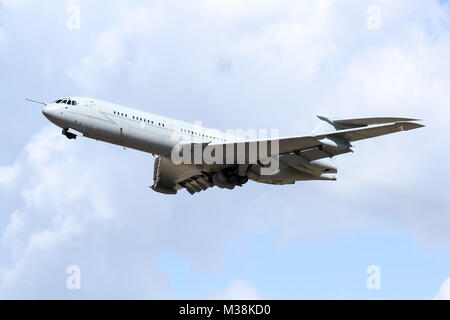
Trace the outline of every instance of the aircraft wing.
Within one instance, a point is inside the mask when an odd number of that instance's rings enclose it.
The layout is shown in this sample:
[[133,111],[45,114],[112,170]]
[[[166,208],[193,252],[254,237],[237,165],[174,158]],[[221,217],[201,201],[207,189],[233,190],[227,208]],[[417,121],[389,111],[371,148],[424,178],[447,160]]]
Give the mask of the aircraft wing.
[[315,135],[315,139],[323,145],[315,150],[309,150],[302,154],[309,160],[312,161],[329,157],[333,157],[337,155],[349,152],[353,152],[350,147],[352,142],[358,141],[398,132],[407,131],[423,127],[424,125],[412,122],[397,122],[393,124],[373,125],[368,127],[352,129],[346,129],[338,131]]
[[[288,137],[276,139],[245,141],[239,142],[201,144],[202,151],[207,147],[222,147],[224,152],[223,159],[223,163],[231,163],[227,159],[227,152],[231,149],[234,156],[234,160],[237,161],[237,155],[239,150],[243,150],[245,153],[243,160],[247,163],[264,160],[268,156],[274,156],[286,154],[293,152],[309,151],[310,159],[316,160],[322,157],[331,157],[348,152],[353,152],[350,148],[352,142],[389,134],[397,132],[406,131],[422,127],[424,126],[415,122],[403,121],[388,124],[366,125],[362,128],[361,127],[327,132],[308,136],[294,137]],[[261,157],[259,153],[259,143],[267,144],[267,152]],[[249,154],[252,145],[256,145],[257,151],[253,156]],[[194,152],[196,144],[191,142],[190,147],[191,152]],[[402,118],[369,118],[372,119],[384,119],[381,121],[386,121],[386,119],[404,119]],[[278,151],[272,147],[274,142],[278,142]],[[356,119],[359,125],[363,119]],[[317,152],[316,149],[321,150],[326,152]]]

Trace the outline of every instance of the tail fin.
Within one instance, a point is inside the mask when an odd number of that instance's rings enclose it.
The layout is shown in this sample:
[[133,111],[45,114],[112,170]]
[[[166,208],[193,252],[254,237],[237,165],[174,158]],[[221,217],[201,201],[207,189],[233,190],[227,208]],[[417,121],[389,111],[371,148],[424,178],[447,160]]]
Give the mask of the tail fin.
[[317,134],[355,128],[364,127],[369,126],[367,125],[382,124],[410,121],[420,121],[417,119],[390,117],[363,118],[349,119],[338,119],[327,116],[318,115],[317,117],[323,122],[319,123],[313,131],[312,134]]

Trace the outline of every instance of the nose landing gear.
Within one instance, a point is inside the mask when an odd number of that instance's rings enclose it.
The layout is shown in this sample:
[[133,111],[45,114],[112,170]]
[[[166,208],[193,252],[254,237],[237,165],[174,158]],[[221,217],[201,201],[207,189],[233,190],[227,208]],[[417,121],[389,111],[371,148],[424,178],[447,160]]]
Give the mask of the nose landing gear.
[[77,135],[70,132],[69,132],[67,128],[62,130],[62,134],[66,136],[67,138],[71,140],[72,139],[76,139]]

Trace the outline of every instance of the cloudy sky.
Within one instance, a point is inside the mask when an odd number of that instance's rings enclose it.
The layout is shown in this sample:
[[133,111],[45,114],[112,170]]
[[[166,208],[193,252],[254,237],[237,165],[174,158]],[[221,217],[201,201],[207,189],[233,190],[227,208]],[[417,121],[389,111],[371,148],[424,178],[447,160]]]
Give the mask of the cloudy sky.
[[[238,0],[168,1],[62,1],[0,0],[0,105],[3,120],[0,129],[0,298],[138,298],[186,298],[337,299],[450,298],[450,197],[449,178],[450,24],[450,4],[446,1],[359,1]],[[86,139],[68,140],[42,116],[39,105],[25,103],[25,97],[51,101],[64,96],[90,96],[192,122],[202,120],[205,126],[221,128],[276,128],[283,136],[309,134],[318,121],[315,114],[328,114],[343,118],[374,116],[403,116],[423,119],[427,128],[356,143],[355,153],[337,158],[338,182],[304,182],[282,187],[250,183],[235,192],[215,189],[193,196],[184,191],[173,197],[152,192],[153,156]],[[81,290],[67,289],[67,267],[77,265],[81,272]],[[368,287],[368,266],[377,266],[380,288]]]

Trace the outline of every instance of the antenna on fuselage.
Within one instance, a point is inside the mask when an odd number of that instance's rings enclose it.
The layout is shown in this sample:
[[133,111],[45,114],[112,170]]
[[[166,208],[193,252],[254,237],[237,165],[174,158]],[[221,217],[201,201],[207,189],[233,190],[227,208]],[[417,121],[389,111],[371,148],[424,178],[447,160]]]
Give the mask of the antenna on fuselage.
[[41,104],[46,106],[49,105],[45,102],[43,102],[27,98],[24,100],[31,102]]

